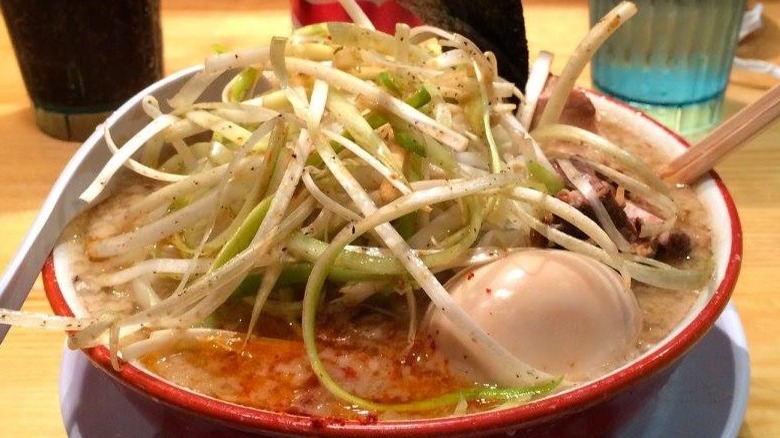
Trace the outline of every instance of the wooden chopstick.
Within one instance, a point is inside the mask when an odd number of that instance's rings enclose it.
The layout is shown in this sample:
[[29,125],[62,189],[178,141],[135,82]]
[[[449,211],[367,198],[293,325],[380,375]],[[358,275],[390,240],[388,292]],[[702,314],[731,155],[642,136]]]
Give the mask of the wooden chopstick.
[[668,182],[689,184],[711,169],[730,152],[741,146],[751,137],[759,132],[771,122],[780,116],[780,85],[776,85],[754,102],[745,107],[720,125],[707,136],[671,162],[661,172],[661,176]]

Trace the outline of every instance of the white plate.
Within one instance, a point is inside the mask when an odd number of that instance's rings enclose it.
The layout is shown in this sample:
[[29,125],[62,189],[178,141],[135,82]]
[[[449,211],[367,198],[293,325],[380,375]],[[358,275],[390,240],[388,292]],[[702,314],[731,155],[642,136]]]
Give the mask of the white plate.
[[711,330],[682,361],[662,390],[617,436],[621,438],[688,437],[715,437],[732,438],[737,436],[742,424],[748,399],[750,378],[750,361],[744,331],[736,309],[730,303]]
[[[683,437],[714,437],[733,438],[738,434],[744,415],[748,397],[750,368],[745,336],[739,317],[734,307],[730,303],[713,328],[705,337],[682,361],[667,384],[653,400],[617,434],[618,438]],[[66,430],[71,438],[110,437],[126,437],[141,438],[158,436],[169,408],[162,408],[153,412],[145,412],[140,409],[139,396],[94,367],[83,353],[71,351],[66,348],[62,359],[59,384],[61,408]]]

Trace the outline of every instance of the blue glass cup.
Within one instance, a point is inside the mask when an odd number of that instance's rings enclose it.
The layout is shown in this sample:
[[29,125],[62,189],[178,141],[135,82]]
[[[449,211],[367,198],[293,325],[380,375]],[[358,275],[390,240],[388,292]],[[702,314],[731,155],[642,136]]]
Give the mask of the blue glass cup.
[[[593,83],[598,90],[636,106],[690,140],[694,140],[705,134],[721,121],[723,98],[730,73],[746,0],[634,0],[639,9],[638,13],[618,30],[596,53],[591,64]],[[590,20],[592,25],[617,4],[620,0],[590,0]]]

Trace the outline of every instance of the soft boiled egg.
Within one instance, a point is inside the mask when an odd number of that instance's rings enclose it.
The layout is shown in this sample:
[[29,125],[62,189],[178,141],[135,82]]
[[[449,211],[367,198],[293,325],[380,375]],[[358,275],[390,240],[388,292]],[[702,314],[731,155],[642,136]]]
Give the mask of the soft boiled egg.
[[[612,269],[591,258],[563,250],[532,249],[515,253],[472,270],[467,270],[451,280],[446,286],[452,297],[471,317],[478,326],[521,361],[537,369],[573,382],[590,379],[622,363],[630,356],[641,328],[641,314],[634,294],[624,286],[619,275]],[[469,340],[446,316],[432,307],[424,319],[425,328],[437,350],[447,357],[452,368],[476,381],[513,384],[502,377],[508,370],[500,370],[491,358],[479,345]]]

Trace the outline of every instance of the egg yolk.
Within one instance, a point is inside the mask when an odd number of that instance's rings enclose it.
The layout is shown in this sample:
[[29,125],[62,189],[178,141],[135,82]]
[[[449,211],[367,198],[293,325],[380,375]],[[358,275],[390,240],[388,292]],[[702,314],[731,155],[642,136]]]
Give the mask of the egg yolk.
[[[623,286],[620,276],[612,269],[593,259],[567,251],[533,249],[515,253],[486,265],[462,273],[448,283],[446,287],[454,299],[471,317],[478,326],[520,360],[539,370],[574,381],[591,379],[621,364],[630,356],[641,328],[641,314],[634,294]],[[513,374],[508,370],[502,370],[478,344],[469,340],[441,313],[431,307],[424,321],[426,330],[437,350],[447,357],[452,368],[478,381],[512,384],[511,380],[501,377]]]

